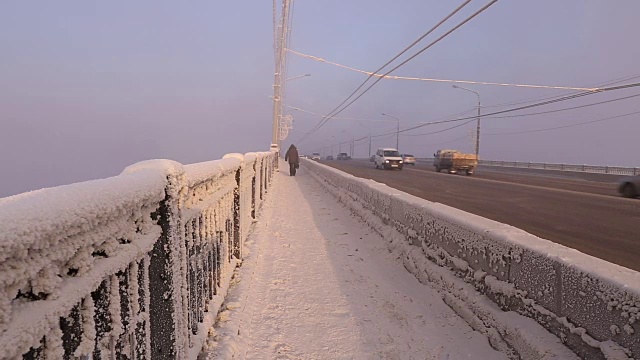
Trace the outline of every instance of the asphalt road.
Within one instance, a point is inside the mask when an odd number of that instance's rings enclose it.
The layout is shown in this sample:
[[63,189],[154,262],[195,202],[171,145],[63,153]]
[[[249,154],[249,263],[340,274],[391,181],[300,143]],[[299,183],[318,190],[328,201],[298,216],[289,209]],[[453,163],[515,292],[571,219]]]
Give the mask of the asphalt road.
[[421,198],[440,203],[520,228],[535,235],[617,264],[640,271],[640,199],[628,199],[617,196],[614,182],[605,182],[599,177],[590,178],[590,174],[584,174],[583,180],[555,174],[548,175],[517,170],[486,168],[479,169],[471,176],[436,173],[432,166],[421,164],[406,167],[402,170],[376,170],[369,160],[351,160],[347,161],[321,161],[326,164],[359,177],[372,179]]

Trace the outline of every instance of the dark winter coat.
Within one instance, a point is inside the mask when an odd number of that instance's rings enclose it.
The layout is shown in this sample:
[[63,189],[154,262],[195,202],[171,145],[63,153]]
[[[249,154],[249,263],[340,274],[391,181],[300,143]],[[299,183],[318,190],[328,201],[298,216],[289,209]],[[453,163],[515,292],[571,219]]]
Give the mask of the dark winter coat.
[[291,145],[289,149],[287,151],[285,155],[285,161],[287,161],[291,164],[298,164],[299,162],[299,155],[296,147],[292,145]]

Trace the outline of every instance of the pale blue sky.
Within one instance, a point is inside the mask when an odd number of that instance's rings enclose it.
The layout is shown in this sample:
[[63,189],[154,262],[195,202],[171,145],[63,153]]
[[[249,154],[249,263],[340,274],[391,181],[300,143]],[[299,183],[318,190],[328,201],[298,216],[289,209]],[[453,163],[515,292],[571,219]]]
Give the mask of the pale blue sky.
[[[114,175],[133,162],[153,158],[167,158],[186,163],[215,159],[226,153],[268,149],[271,133],[273,67],[271,1],[236,2],[188,1],[32,2],[7,0],[0,3],[0,167],[2,171],[0,197],[37,188]],[[582,86],[640,73],[639,1],[625,0],[612,2],[568,0],[500,1],[485,13],[398,71],[396,75],[555,85]],[[365,70],[374,70],[457,6],[449,1],[296,0],[291,48]],[[482,136],[481,156],[488,159],[527,160],[638,166],[640,117],[632,116],[580,127],[522,135]],[[384,80],[340,116],[380,119],[383,111],[401,119],[401,128],[475,107],[475,95],[444,84]],[[329,112],[364,79],[360,74],[300,58],[290,56],[289,77],[310,72],[313,76],[289,82],[287,104],[320,113]],[[484,119],[483,133],[525,130],[568,124],[640,110],[638,98],[581,110],[513,119]],[[469,135],[471,125],[433,136],[401,137],[401,150],[424,156],[441,147],[472,150],[470,139],[448,142]],[[368,130],[354,122],[335,120],[299,146],[306,153],[327,144],[365,135]],[[481,93],[483,106],[559,94],[564,92],[468,85]],[[286,143],[297,139],[320,119],[300,112],[293,112],[296,127]],[[566,107],[640,93],[640,89],[592,96],[539,110]],[[393,123],[368,123],[376,134],[394,127]],[[367,142],[360,142],[355,155],[366,156]],[[457,20],[485,3],[476,0]],[[374,143],[374,147],[395,145],[395,138]],[[434,126],[414,132],[422,133],[440,129]]]

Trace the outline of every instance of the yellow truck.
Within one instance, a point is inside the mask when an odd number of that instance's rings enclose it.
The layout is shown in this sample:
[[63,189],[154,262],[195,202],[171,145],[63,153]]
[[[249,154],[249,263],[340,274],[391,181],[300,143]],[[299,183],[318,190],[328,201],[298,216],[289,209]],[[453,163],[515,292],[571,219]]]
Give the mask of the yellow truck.
[[446,170],[451,174],[453,174],[464,171],[467,175],[472,175],[476,168],[478,163],[478,156],[474,154],[466,154],[456,150],[438,150],[434,155],[434,161],[433,165],[438,173],[442,170]]

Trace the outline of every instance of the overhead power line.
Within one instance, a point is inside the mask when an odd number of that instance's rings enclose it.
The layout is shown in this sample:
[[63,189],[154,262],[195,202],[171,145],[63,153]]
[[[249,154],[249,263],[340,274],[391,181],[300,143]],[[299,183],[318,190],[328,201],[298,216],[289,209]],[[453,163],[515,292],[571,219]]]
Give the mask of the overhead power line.
[[[383,119],[372,119],[362,118],[342,117],[331,118],[334,120],[356,121],[377,122],[389,122],[389,120]],[[314,112],[297,107],[286,105],[287,108],[298,111],[306,113],[320,117],[323,117],[323,115],[319,113]]]
[[546,111],[533,113],[521,114],[516,115],[494,116],[488,118],[509,118],[518,117],[531,116],[558,112],[570,110],[598,105],[624,100],[632,98],[639,97],[640,95],[638,94],[627,96],[625,97],[617,98],[599,102],[582,105],[566,108]]
[[[384,76],[388,75],[392,72],[403,66],[410,61],[445,38],[471,20],[483,12],[499,0],[492,0],[484,6],[448,31],[424,47],[404,61],[385,73]],[[356,97],[347,103],[339,110],[337,110],[340,106],[326,116],[319,125],[306,134],[304,138],[316,131],[325,124],[331,117],[336,116],[346,109],[365,94],[383,78],[379,77],[374,83],[370,85]]]
[[423,136],[436,134],[448,131],[453,129],[458,128],[473,122],[476,121],[476,117],[472,119],[467,121],[461,124],[456,125],[448,128],[432,132],[427,133],[415,134],[402,134],[405,136]]
[[[569,92],[552,96],[531,98],[527,100],[522,100],[514,102],[508,103],[504,103],[492,105],[483,105],[482,107],[483,109],[500,107],[512,106],[530,103],[533,102],[547,100],[561,97],[578,93],[579,92]],[[592,85],[594,89],[598,89],[602,87],[613,85],[618,83],[632,80],[640,78],[640,74],[635,74],[637,75],[628,76],[610,80],[605,82]]]
[[[468,4],[471,0],[466,0],[453,11],[424,34],[417,39],[411,44],[389,61],[375,71],[376,73],[381,70],[407,51],[414,46],[420,41],[430,34],[441,25],[454,15],[461,9]],[[302,141],[309,135],[314,132],[321,127],[326,123],[325,119],[329,116],[353,96],[358,90],[362,88],[371,77],[371,74],[363,83],[359,85],[355,91],[350,94],[347,98],[318,122],[315,127],[305,134],[301,140]]]
[[[633,76],[628,76],[614,79],[604,82],[594,85],[598,87],[603,87],[638,78],[640,78],[640,75],[631,75]],[[532,99],[528,101],[522,101],[514,103],[508,104],[503,104],[502,106],[513,105],[525,104],[530,103],[534,101],[538,101],[558,98],[561,97],[576,94],[575,91],[571,93],[547,97]],[[477,107],[470,108],[471,109],[434,120],[432,121],[437,121],[443,119],[451,119],[470,112],[472,111],[476,111]],[[408,136],[413,136],[428,135],[432,133],[427,133],[423,134],[402,134]],[[483,104],[482,108],[497,107],[501,105],[484,106]],[[490,118],[502,118],[500,117],[487,117]],[[528,116],[527,114],[517,116]],[[540,114],[539,112],[534,114]]]
[[[485,134],[486,135],[491,135],[516,134],[551,130],[584,125],[602,121],[624,117],[640,113],[640,111],[632,112],[632,113],[595,120],[575,124],[541,129],[523,131],[503,133]],[[423,136],[436,134],[448,131],[468,124],[477,120],[475,118],[458,125],[432,132],[417,134],[402,134],[405,136]],[[550,111],[551,112],[570,110],[578,108],[596,105],[630,98],[640,96],[640,93],[635,95],[596,103],[588,104],[581,106]],[[489,117],[492,118],[499,118],[524,116],[548,113],[550,112],[541,112],[543,113],[527,114],[499,117]]]
[[[365,118],[343,117],[335,117],[330,120],[358,121],[377,122],[389,122],[389,119],[373,119]],[[461,112],[450,115],[438,118],[438,119],[451,119],[477,110],[477,107],[474,107]],[[298,111],[302,112],[307,113],[314,116],[323,117],[322,114],[297,107],[286,105],[287,108]]]
[[426,78],[386,75],[375,72],[370,72],[332,62],[322,58],[306,54],[289,49],[285,50],[298,56],[329,64],[357,72],[368,75],[370,76],[363,84],[367,82],[372,77],[376,77],[384,79],[397,80],[408,80],[434,82],[465,84],[488,85],[497,86],[531,88],[564,90],[591,91],[597,91],[598,87],[576,87],[564,86],[542,85],[507,83],[492,82],[465,80],[444,79]]
[[438,146],[456,142],[463,140],[465,140],[469,138],[468,134],[467,136],[462,137],[446,141],[433,144],[432,143],[428,143],[429,146]]
[[[569,100],[602,92],[619,90],[636,87],[640,86],[640,83],[634,83],[630,84],[611,87],[602,88],[596,92],[585,92],[577,94],[565,96],[561,98],[546,101],[518,107],[485,114],[454,119],[437,121],[427,122],[404,129],[399,130],[400,133],[414,130],[423,127],[431,125],[468,120],[475,119],[482,117],[484,118],[511,112],[523,110],[530,108],[546,105]],[[625,99],[630,97],[621,98],[607,101],[608,102]],[[592,106],[590,104],[579,106],[581,107]],[[379,136],[385,136],[390,134],[382,134]],[[527,116],[527,114],[523,114],[522,116]],[[569,110],[574,108],[566,109],[564,110]]]
[[486,133],[483,135],[492,136],[503,135],[520,134],[540,132],[555,130],[574,127],[581,126],[604,121],[616,119],[633,115],[640,114],[640,111],[636,111],[630,113],[614,116],[583,122],[571,124],[560,126],[528,130],[511,132],[493,133]]
[[404,49],[390,60],[383,65],[372,73],[368,74],[369,75],[366,80],[359,85],[348,97],[333,110],[326,116],[331,116],[333,112],[337,110],[345,103],[350,99],[372,78],[375,73],[382,70],[421,41],[427,36],[429,35],[463,8],[470,3],[471,0],[465,0],[465,1],[439,22]]

